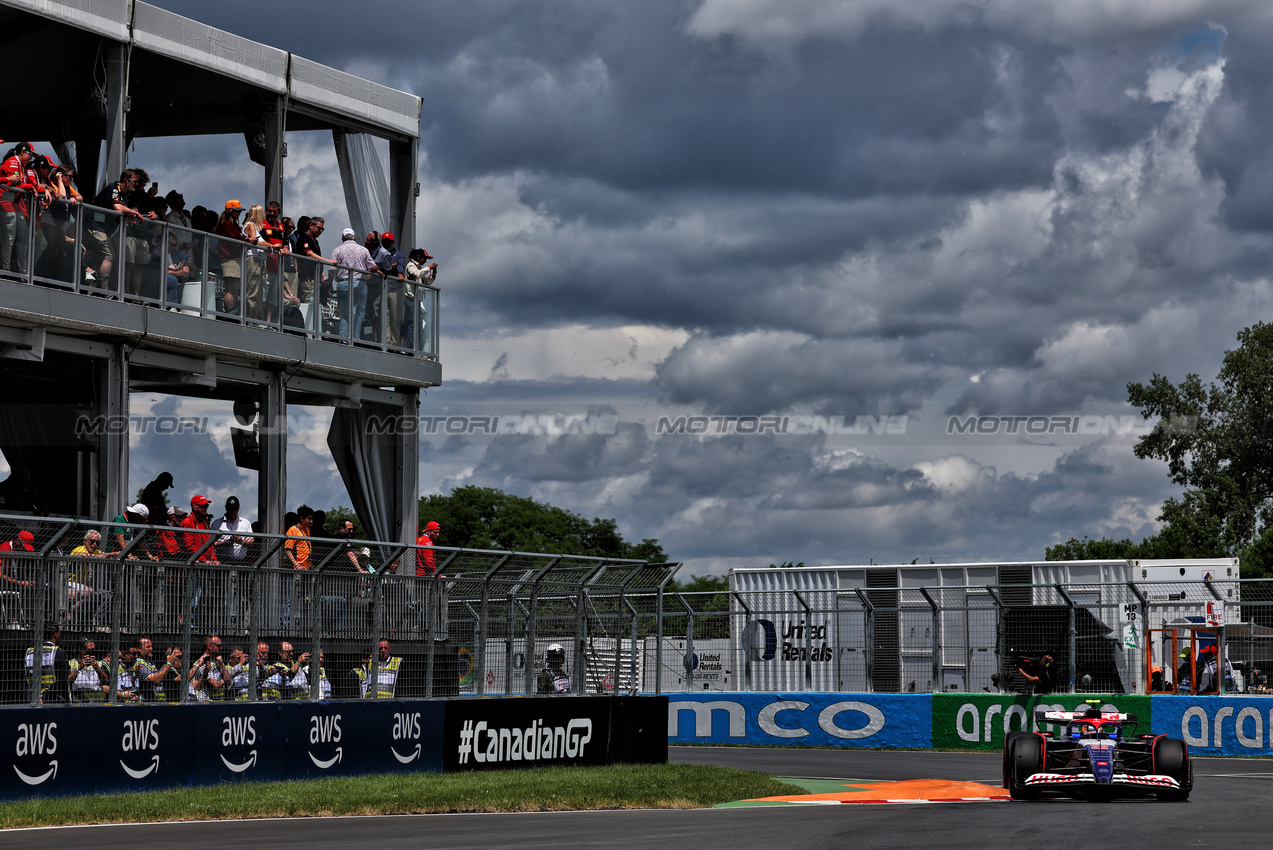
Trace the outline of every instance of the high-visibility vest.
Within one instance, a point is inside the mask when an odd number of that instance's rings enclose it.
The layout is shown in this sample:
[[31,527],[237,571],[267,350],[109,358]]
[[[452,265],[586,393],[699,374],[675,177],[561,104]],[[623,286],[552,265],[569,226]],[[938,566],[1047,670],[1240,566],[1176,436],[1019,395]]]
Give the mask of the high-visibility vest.
[[[54,644],[46,643],[42,646],[41,659],[41,693],[48,691],[54,684],[54,675],[53,664],[58,647]],[[29,686],[34,674],[34,647],[28,647],[25,654],[26,679]]]
[[356,669],[363,697],[380,699],[393,698],[395,694],[396,683],[402,658],[398,656],[391,656],[388,660],[379,662],[377,682],[374,691],[368,686],[367,678],[370,665],[366,668],[360,667]]

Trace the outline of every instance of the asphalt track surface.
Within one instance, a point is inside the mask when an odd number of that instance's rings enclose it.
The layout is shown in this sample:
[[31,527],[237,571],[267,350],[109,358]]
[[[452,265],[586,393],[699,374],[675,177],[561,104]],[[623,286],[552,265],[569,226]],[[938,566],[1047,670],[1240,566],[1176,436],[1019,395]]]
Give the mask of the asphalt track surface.
[[[1273,760],[1195,759],[1195,789],[1188,803],[1066,801],[794,806],[673,811],[619,811],[484,815],[431,815],[102,826],[0,832],[0,847],[45,848],[119,848],[160,847],[170,850],[242,847],[383,849],[399,848],[636,848],[853,848],[1060,848],[1064,850],[1154,847],[1270,848],[1273,844]],[[755,769],[781,776],[881,780],[931,778],[999,784],[1000,758],[997,754],[969,754],[751,748],[672,747],[671,761]]]

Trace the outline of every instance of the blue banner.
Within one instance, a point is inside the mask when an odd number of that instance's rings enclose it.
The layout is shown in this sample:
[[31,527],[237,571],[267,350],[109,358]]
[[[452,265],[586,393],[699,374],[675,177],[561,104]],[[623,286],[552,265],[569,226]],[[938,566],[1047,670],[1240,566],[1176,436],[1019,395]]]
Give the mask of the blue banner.
[[745,693],[712,695],[668,695],[669,743],[726,743],[758,745],[927,748],[932,746],[932,699],[930,695],[835,694],[820,693],[772,694]]
[[380,701],[328,703],[216,703],[182,706],[70,706],[0,711],[0,748],[7,739],[11,769],[0,772],[0,799],[139,790],[241,781],[283,780],[397,771],[442,771],[443,702]]
[[1194,755],[1249,756],[1273,756],[1273,701],[1267,697],[1154,696],[1151,701],[1153,732],[1183,739]]

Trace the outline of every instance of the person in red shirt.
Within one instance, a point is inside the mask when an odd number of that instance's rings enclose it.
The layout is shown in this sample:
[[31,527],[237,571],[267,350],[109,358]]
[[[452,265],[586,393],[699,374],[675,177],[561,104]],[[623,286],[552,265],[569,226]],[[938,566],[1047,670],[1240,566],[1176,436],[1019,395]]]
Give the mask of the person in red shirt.
[[[214,605],[216,596],[214,582],[215,574],[212,570],[196,568],[193,572],[193,579],[191,585],[191,624],[193,628],[200,628],[201,620],[200,613],[201,603],[205,597]],[[192,512],[181,523],[182,529],[211,529],[211,518],[208,512],[209,499],[202,495],[195,495],[191,500]],[[182,544],[186,555],[192,555],[206,544],[208,534],[182,533]],[[199,557],[198,562],[202,564],[215,564],[219,562],[215,550],[218,540],[212,546],[208,546]],[[223,539],[228,542],[228,537]]]
[[0,195],[0,270],[11,270],[23,276],[27,271],[27,256],[30,237],[30,207],[27,202],[28,194],[40,190],[38,179],[29,166],[35,154],[29,143],[23,142],[11,149],[0,165],[0,183],[4,190]]
[[440,525],[435,521],[429,521],[426,526],[424,532],[417,540],[417,546],[426,547],[417,550],[417,561],[416,576],[433,576],[437,570],[434,553],[430,550],[440,533]]

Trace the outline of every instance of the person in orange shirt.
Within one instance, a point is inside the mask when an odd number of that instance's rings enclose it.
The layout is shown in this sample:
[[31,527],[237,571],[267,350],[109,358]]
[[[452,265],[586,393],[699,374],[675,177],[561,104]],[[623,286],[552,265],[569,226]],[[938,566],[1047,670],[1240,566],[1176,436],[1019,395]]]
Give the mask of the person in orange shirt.
[[298,573],[284,597],[283,604],[283,622],[285,629],[291,624],[290,617],[293,597],[299,593],[300,605],[298,609],[298,621],[302,615],[301,611],[312,596],[309,590],[308,582],[311,577],[307,575],[302,576],[299,572],[311,570],[311,555],[310,530],[313,522],[314,510],[307,505],[302,505],[297,508],[297,522],[286,531],[287,539],[284,543],[283,551],[288,564]]

